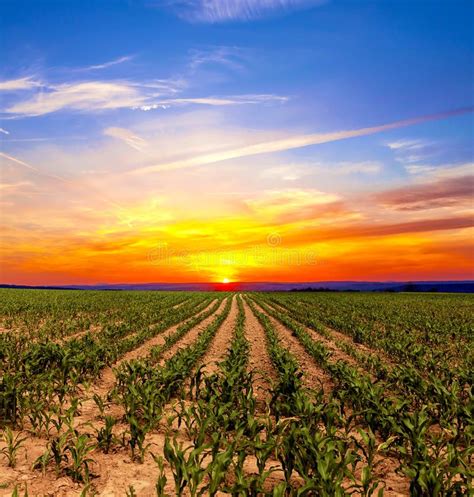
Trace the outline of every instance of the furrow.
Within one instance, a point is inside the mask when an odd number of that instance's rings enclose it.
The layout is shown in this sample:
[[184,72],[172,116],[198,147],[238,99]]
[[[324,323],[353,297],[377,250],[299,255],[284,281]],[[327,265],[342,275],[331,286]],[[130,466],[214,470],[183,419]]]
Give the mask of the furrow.
[[256,303],[256,308],[261,312],[267,316],[274,327],[280,339],[282,346],[286,348],[297,358],[301,370],[304,374],[302,379],[305,386],[309,388],[316,389],[323,387],[324,391],[327,392],[333,390],[334,384],[329,374],[316,364],[313,358],[307,352],[303,346],[290,330],[283,325],[276,319],[271,316],[260,306]]
[[203,365],[203,369],[206,374],[214,373],[218,368],[217,363],[223,360],[226,355],[233,336],[238,314],[238,309],[235,294],[232,298],[232,305],[229,315],[224,322],[213,339],[208,349],[199,363]]
[[244,299],[243,303],[245,314],[245,320],[246,336],[250,344],[248,366],[249,371],[255,371],[254,384],[254,393],[257,400],[260,404],[265,404],[270,398],[270,391],[272,382],[275,382],[277,377],[275,369],[269,356],[266,344],[265,331],[257,319]]

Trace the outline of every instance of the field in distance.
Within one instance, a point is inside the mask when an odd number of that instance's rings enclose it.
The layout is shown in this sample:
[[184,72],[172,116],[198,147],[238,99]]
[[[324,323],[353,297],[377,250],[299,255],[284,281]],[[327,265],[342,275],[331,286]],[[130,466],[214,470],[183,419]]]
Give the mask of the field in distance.
[[0,496],[224,496],[378,496],[453,497],[469,495],[472,489],[474,418],[473,383],[474,359],[473,335],[474,295],[294,292],[284,293],[206,292],[118,292],[0,289]]

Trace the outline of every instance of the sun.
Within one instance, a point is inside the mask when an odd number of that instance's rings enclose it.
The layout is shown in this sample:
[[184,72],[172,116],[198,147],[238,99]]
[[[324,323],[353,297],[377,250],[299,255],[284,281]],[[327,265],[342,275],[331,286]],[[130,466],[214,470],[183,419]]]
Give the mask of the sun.
[[225,284],[229,283],[231,281],[227,278],[223,278],[222,283]]

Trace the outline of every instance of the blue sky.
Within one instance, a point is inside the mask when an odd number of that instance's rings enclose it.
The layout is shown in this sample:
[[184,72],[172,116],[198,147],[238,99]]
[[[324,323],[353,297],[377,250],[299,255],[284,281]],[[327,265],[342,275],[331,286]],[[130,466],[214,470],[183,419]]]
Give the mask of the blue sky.
[[[341,227],[361,220],[386,223],[398,221],[414,222],[466,217],[470,200],[451,183],[438,185],[442,178],[464,177],[472,172],[473,142],[473,4],[469,1],[208,0],[22,1],[4,0],[1,5],[0,131],[2,168],[3,216],[11,228],[7,238],[23,255],[5,255],[11,276],[22,281],[81,279],[84,272],[70,273],[70,268],[50,268],[46,274],[33,276],[31,268],[38,252],[25,242],[29,235],[51,242],[68,233],[84,215],[83,234],[73,236],[78,247],[92,239],[121,238],[147,239],[148,246],[158,239],[179,239],[179,223],[192,222],[183,206],[192,194],[200,193],[193,222],[202,223],[220,216],[225,220],[246,213],[254,220],[275,202],[287,203],[290,195],[298,209],[309,209],[308,199],[325,195],[326,203],[342,202],[347,208],[339,212]],[[364,195],[372,199],[397,196],[389,189],[411,188],[418,192],[422,183],[442,191],[425,209],[383,203],[366,206]],[[106,190],[109,206],[118,205],[120,210],[92,220],[83,212],[100,210]],[[271,222],[262,215],[260,228],[269,230],[286,217],[279,211]],[[386,129],[382,126],[407,119],[417,119],[416,123]],[[210,277],[221,272],[203,268],[201,274],[182,277]],[[160,204],[159,227],[148,213]],[[60,184],[77,188],[66,199]],[[305,231],[317,222],[313,217],[297,229]],[[468,233],[464,231],[454,233],[461,241]],[[58,205],[63,212],[56,220]],[[169,275],[153,273],[153,278]],[[381,269],[380,278],[389,276]]]

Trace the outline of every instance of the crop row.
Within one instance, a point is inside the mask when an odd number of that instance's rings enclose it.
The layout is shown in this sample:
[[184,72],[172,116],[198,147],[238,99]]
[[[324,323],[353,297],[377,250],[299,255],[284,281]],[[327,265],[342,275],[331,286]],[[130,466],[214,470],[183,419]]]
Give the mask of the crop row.
[[81,383],[96,379],[105,366],[113,364],[119,357],[172,326],[183,321],[208,306],[212,296],[193,300],[170,312],[169,307],[162,309],[157,313],[153,313],[153,318],[143,319],[140,324],[141,328],[137,329],[132,321],[126,323],[112,324],[93,337],[89,335],[60,344],[49,341],[38,342],[20,347],[14,337],[8,335],[0,337],[5,345],[0,351],[2,362],[0,381],[0,420],[22,421],[26,414],[31,421],[36,422],[36,416],[40,416],[47,406],[52,406],[63,403],[69,394],[73,394]]
[[[468,377],[471,373],[467,371],[456,375],[452,372],[441,380],[437,374],[430,372],[422,373],[410,363],[407,365],[398,363],[394,366],[387,365],[376,353],[361,352],[352,344],[345,341],[340,341],[337,346],[350,355],[362,366],[371,372],[379,381],[383,381],[387,390],[391,391],[395,390],[411,399],[412,403],[420,407],[425,405],[436,420],[445,424],[449,424],[457,414],[462,414],[472,401],[472,396],[468,386],[469,382]],[[283,312],[265,305],[266,300],[263,304],[268,312],[292,329],[296,327],[308,347],[319,347],[320,353],[324,355],[325,347],[321,348],[320,342],[315,342],[311,346],[312,339],[306,332],[302,332],[299,325],[307,326],[327,339],[332,339],[331,334],[318,322],[314,318],[306,319],[296,311]],[[319,358],[324,361],[324,356]]]
[[390,394],[390,385],[380,381],[374,383],[369,376],[342,361],[333,361],[329,350],[320,342],[315,341],[303,327],[283,313],[269,307],[257,297],[258,304],[269,314],[280,321],[291,330],[315,361],[331,375],[335,383],[334,391],[337,398],[375,432],[379,433],[385,440],[390,442],[391,449],[400,460],[400,471],[410,478],[411,482],[410,490],[412,495],[462,495],[470,485],[472,476],[471,472],[473,431],[472,403],[466,405],[453,413],[449,419],[444,419],[440,431],[437,419],[431,416],[426,405],[413,407],[406,399]]
[[[292,317],[319,331],[324,324],[348,334],[357,342],[382,350],[398,360],[419,370],[437,376],[444,383],[458,377],[462,381],[472,380],[472,371],[474,367],[474,350],[469,345],[472,338],[472,308],[469,301],[462,296],[448,295],[431,297],[411,295],[351,294],[329,294],[319,293],[306,295],[267,295],[266,299],[286,308]],[[429,302],[436,297],[437,302]]]

